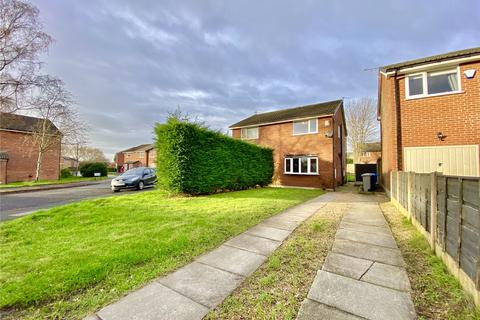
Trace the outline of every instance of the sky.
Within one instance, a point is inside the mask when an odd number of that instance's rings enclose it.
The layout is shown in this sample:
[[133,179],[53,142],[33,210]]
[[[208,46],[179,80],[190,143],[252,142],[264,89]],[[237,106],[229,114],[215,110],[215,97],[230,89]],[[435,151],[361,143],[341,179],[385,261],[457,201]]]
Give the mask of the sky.
[[44,72],[60,77],[75,97],[76,106],[82,117],[90,126],[90,144],[103,150],[110,159],[115,152],[135,145],[153,142],[153,124],[165,121],[166,117],[177,109],[203,121],[213,129],[227,132],[228,126],[254,113],[344,98],[347,105],[350,99],[368,96],[377,98],[377,67],[440,53],[480,46],[480,0],[444,1],[440,0],[328,1],[279,0],[251,1],[229,1],[185,0],[179,1],[77,0],[33,0],[33,4],[38,7],[45,31],[56,40],[44,58]]

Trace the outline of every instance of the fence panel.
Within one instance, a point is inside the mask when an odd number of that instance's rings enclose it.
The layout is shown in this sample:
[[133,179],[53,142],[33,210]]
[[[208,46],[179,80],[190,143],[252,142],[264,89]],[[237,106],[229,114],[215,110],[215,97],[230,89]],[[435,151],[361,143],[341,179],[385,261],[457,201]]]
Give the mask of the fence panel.
[[[401,206],[411,219],[415,220],[415,224],[431,242],[436,249],[436,253],[443,258],[452,272],[460,278],[462,285],[467,281],[470,285],[463,286],[474,295],[476,303],[480,305],[480,177],[466,177],[437,175],[433,191],[432,188],[433,175],[429,174],[424,174],[401,172],[395,172],[391,174],[392,188],[391,196],[397,206]],[[436,225],[432,225],[437,235],[430,235],[433,214],[436,214]],[[437,203],[432,213],[432,194]],[[448,257],[444,255],[441,253],[447,253]]]

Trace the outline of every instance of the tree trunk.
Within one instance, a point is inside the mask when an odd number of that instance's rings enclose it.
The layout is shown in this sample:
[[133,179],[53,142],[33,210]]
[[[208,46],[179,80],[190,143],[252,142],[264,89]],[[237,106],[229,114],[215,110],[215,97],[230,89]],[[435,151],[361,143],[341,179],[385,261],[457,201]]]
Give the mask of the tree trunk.
[[43,155],[43,151],[41,150],[39,150],[36,166],[35,181],[36,182],[40,181],[39,180],[40,173],[42,161]]

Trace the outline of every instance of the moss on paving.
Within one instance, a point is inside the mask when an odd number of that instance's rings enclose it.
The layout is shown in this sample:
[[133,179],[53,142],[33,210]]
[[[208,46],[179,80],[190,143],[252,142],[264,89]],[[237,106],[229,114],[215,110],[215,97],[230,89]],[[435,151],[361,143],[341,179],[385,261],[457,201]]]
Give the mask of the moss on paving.
[[3,319],[73,319],[80,318],[119,298],[124,294],[191,261],[196,256],[214,248],[233,236],[286,208],[317,196],[323,192],[316,190],[263,188],[198,197],[171,197],[161,190],[124,196],[83,201],[42,211],[16,220],[0,223],[0,306]]
[[412,288],[412,297],[417,313],[419,319],[480,319],[480,312],[474,305],[472,301],[462,289],[459,283],[454,276],[450,274],[440,258],[436,257],[432,250],[431,250],[427,241],[420,232],[416,230],[409,220],[404,216],[390,203],[382,203],[381,207],[387,219],[407,265],[406,269],[409,276]]
[[219,306],[205,317],[210,320],[217,319],[295,319],[301,304],[307,295],[317,271],[321,266],[333,243],[336,230],[347,205],[330,203],[325,206],[296,230],[292,234],[273,255]]

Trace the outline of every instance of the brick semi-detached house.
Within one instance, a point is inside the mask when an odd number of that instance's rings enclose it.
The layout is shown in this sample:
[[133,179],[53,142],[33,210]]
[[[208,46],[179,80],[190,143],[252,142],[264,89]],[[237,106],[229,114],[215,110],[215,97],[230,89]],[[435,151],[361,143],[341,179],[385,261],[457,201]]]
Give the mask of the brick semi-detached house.
[[[7,113],[0,113],[0,183],[3,184],[12,182],[33,180],[35,178],[36,166],[38,155],[38,147],[33,132],[37,132],[42,123],[43,119]],[[47,119],[48,134],[54,137],[54,142],[48,150],[44,153],[40,173],[40,180],[55,180],[59,178],[60,169],[61,143],[62,135],[58,129]]]
[[345,163],[346,143],[345,145],[346,130],[343,106],[343,100],[333,101],[264,113],[256,114],[230,126],[233,137],[274,149],[274,169],[273,184],[277,185],[334,189],[344,183],[346,170]]
[[480,176],[480,157],[479,153],[480,135],[480,48],[472,48],[404,62],[382,67],[379,73],[379,117],[381,125],[382,155],[382,179],[384,187],[390,188],[390,171],[400,170],[424,173],[437,171],[445,174],[465,176]]
[[115,160],[117,171],[126,170],[137,167],[156,167],[156,150],[154,144],[142,144],[116,153],[114,161]]

